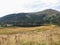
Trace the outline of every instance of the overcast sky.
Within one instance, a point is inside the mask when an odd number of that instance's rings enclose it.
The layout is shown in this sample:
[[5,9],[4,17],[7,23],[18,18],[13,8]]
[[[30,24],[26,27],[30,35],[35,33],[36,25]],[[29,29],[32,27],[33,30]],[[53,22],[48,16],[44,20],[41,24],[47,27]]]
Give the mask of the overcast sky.
[[5,15],[13,13],[26,12],[35,12],[47,9],[53,9],[60,10],[60,0],[0,0],[0,17]]

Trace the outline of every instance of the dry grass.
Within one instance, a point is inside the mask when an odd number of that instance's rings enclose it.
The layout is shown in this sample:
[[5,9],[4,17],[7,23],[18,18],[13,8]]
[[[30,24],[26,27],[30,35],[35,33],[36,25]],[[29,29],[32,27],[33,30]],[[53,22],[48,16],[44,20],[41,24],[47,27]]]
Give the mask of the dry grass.
[[[8,27],[8,28],[0,28],[1,31],[0,31],[0,45],[60,45],[60,27],[54,25],[50,25],[51,26],[29,27],[27,28],[27,27]],[[19,33],[16,33],[16,32],[19,32]],[[5,30],[5,32],[3,32]],[[13,33],[12,35],[11,33]],[[1,32],[2,31],[2,33]],[[2,34],[2,35],[1,35]]]
[[55,28],[56,27],[58,26],[52,25],[49,26],[45,26],[33,27],[4,27],[0,28],[0,34],[12,34],[16,33],[25,32],[36,31],[34,30],[39,31],[51,30]]

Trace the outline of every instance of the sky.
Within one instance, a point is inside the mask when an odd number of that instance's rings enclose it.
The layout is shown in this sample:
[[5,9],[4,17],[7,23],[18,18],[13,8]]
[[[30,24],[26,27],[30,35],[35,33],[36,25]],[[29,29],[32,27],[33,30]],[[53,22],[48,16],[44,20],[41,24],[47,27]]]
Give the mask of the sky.
[[36,12],[41,11],[47,9],[52,9],[59,10],[60,12],[60,0],[0,0],[0,17],[4,16],[8,14],[16,13],[27,12]]

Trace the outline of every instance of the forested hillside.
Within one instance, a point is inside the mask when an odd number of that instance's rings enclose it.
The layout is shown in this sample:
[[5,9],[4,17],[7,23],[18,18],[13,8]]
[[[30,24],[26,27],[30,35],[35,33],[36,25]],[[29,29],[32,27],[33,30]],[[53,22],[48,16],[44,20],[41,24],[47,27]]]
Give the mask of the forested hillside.
[[37,12],[27,13],[21,13],[9,14],[0,18],[0,25],[2,26],[6,26],[8,24],[14,26],[37,26],[51,24],[60,25],[60,12],[52,9],[48,9],[41,11]]

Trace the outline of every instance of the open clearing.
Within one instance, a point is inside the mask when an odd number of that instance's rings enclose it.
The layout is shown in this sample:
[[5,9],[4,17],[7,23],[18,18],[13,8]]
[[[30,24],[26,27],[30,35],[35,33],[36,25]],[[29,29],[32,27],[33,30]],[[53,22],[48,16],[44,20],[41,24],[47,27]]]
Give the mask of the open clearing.
[[60,28],[54,25],[47,25],[49,26],[44,26],[32,27],[1,27],[0,30],[0,34],[13,34],[22,32],[22,33],[26,32],[35,31],[40,31],[51,30],[58,29]]
[[51,26],[46,26],[32,27],[27,27],[29,28],[25,27],[8,27],[0,28],[0,45],[60,45],[60,27],[53,25],[49,25]]

